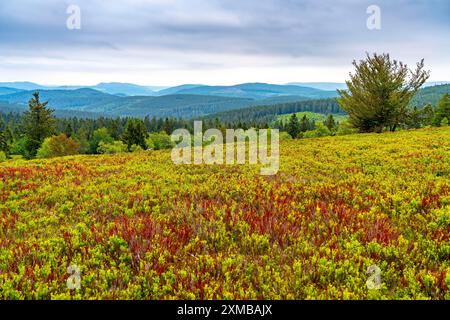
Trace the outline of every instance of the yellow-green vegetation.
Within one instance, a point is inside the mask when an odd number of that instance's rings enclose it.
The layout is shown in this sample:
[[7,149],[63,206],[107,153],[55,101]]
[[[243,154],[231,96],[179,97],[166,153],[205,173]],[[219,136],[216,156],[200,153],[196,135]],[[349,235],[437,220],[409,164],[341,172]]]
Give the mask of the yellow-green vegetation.
[[[169,151],[156,151],[114,155],[80,156],[29,161],[11,160],[0,164],[0,299],[7,299],[195,299],[386,299],[424,298],[429,299],[450,299],[450,127],[381,134],[365,134],[315,139],[283,141],[280,147],[280,172],[274,176],[259,176],[259,167],[247,165],[173,165]],[[66,285],[70,265],[80,267],[81,289],[70,290]],[[381,271],[381,289],[369,290],[367,269],[375,264]]]

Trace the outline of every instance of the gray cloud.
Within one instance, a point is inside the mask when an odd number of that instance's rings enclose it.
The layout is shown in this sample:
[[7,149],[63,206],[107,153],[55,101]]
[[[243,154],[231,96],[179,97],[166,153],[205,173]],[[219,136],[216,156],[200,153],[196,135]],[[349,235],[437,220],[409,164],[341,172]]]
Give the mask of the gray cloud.
[[[261,67],[265,64],[274,67],[305,67],[314,66],[347,67],[352,60],[363,56],[365,51],[387,51],[408,62],[425,57],[435,67],[448,73],[450,48],[448,18],[450,11],[450,2],[443,0],[391,0],[373,1],[339,0],[335,1],[255,0],[238,1],[232,0],[132,0],[124,1],[78,0],[68,1],[48,0],[42,1],[19,0],[0,3],[0,68],[13,65],[18,60],[33,69],[33,59],[47,58],[51,69],[51,60],[75,60],[80,62],[80,68],[88,68],[88,62],[93,60],[114,70],[119,62],[128,59],[145,64],[142,70],[191,69],[194,78],[196,69],[216,69],[233,67]],[[66,9],[69,4],[78,4],[82,11],[82,29],[75,31],[66,30]],[[366,8],[372,4],[379,5],[382,11],[382,31],[371,31],[366,28]]]

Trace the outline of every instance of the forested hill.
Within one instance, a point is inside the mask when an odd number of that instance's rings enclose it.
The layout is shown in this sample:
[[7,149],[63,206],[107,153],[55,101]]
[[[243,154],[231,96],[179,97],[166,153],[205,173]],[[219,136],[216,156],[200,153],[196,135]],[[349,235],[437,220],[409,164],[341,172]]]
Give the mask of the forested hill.
[[[265,122],[281,114],[308,111],[319,113],[341,113],[335,98],[318,99],[292,95],[271,96],[275,89],[289,94],[296,92],[289,86],[269,86],[260,84],[240,86],[240,90],[246,89],[247,94],[255,89],[261,95],[265,87],[270,91],[269,97],[262,99],[243,98],[215,95],[185,94],[172,94],[160,96],[118,96],[88,88],[68,90],[39,90],[42,101],[48,101],[51,108],[56,110],[55,115],[60,116],[95,117],[99,116],[114,117],[134,116],[142,118],[146,116],[165,117],[172,117],[188,119],[205,117],[212,118],[221,118],[228,120],[242,119],[248,121],[260,120]],[[0,112],[21,112],[27,109],[27,104],[34,91],[4,87],[0,87]],[[428,87],[421,89],[412,101],[412,105],[422,107],[428,103],[435,105],[440,97],[445,93],[450,93],[450,84]],[[178,92],[188,92],[192,89],[201,90],[217,94],[218,87],[195,87],[191,86],[177,87]],[[304,88],[298,87],[305,94],[313,94],[313,91],[304,91]]]
[[[333,113],[343,113],[338,104],[336,98],[331,98],[329,99],[324,99],[300,101],[287,103],[283,103],[272,105],[263,105],[251,107],[239,110],[232,110],[207,116],[206,119],[218,118],[222,121],[229,122],[235,122],[240,121],[244,122],[265,123],[275,120],[277,115],[288,114],[296,112],[311,112],[328,114]],[[446,93],[450,93],[450,84],[443,85],[432,86],[421,89],[411,101],[411,106],[416,106],[421,108],[428,104],[436,105],[437,101]]]
[[422,107],[427,104],[432,104],[434,107],[438,101],[445,93],[449,93],[450,95],[450,84],[446,84],[442,85],[439,85],[427,87],[420,90],[413,99],[411,103],[413,106]]
[[240,121],[244,122],[265,123],[270,122],[276,119],[276,115],[308,111],[311,112],[328,114],[333,113],[342,113],[342,112],[335,98],[326,99],[310,100],[272,105],[256,106],[238,110],[234,110],[213,114],[204,118],[207,119],[212,119],[217,118],[224,122],[231,122],[235,123]]

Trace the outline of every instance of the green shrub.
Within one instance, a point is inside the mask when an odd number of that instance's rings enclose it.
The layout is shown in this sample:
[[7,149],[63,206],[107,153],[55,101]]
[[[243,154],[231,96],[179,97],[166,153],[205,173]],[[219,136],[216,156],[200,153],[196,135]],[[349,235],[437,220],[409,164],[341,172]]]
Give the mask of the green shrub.
[[305,138],[311,138],[318,137],[329,136],[331,135],[331,131],[322,123],[317,123],[316,125],[316,129],[314,130],[305,132],[304,137]]
[[101,154],[114,154],[127,152],[127,146],[121,141],[115,141],[108,143],[106,143],[102,141],[99,142],[99,148],[98,146],[97,152]]
[[358,133],[358,129],[354,128],[348,121],[343,121],[339,124],[338,129],[336,134],[339,135],[349,135]]
[[292,140],[292,139],[291,135],[287,132],[280,132],[279,135],[279,140],[281,141],[285,141]]
[[173,148],[175,144],[172,142],[171,138],[167,133],[163,132],[159,133],[154,133],[150,134],[148,138],[146,140],[146,144],[149,149],[159,150],[164,149],[168,149]]
[[79,145],[74,139],[67,137],[64,133],[59,135],[50,137],[45,139],[40,148],[38,149],[36,157],[39,158],[48,158],[65,156],[78,154],[79,150]]
[[6,156],[5,152],[1,151],[0,152],[0,162],[3,162],[7,160],[7,156]]
[[105,128],[101,128],[95,131],[94,131],[93,135],[89,142],[90,146],[89,151],[92,153],[97,153],[101,142],[105,143],[103,144],[108,144],[113,142],[114,140],[110,135],[107,129]]
[[133,144],[130,149],[130,152],[140,152],[144,150],[140,145],[134,144]]

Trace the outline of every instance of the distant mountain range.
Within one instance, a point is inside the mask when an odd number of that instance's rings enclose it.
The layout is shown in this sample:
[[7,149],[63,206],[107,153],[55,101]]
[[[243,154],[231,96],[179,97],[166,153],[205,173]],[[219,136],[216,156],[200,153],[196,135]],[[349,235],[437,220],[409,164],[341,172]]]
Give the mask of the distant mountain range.
[[[25,110],[34,90],[40,92],[42,101],[48,101],[50,107],[56,110],[56,114],[62,116],[72,115],[93,117],[98,116],[132,116],[141,117],[146,116],[191,118],[200,117],[226,111],[264,105],[268,106],[312,100],[334,98],[338,93],[334,90],[321,90],[342,86],[338,83],[307,83],[284,85],[278,85],[262,83],[249,83],[232,86],[210,86],[191,84],[168,88],[154,87],[146,87],[133,84],[121,83],[103,83],[90,87],[65,86],[55,87],[44,86],[28,82],[16,82],[12,83],[0,83],[0,111],[7,112]],[[434,104],[444,92],[450,92],[450,85],[442,85],[429,87],[421,90],[413,100],[414,104],[421,106],[428,102]]]
[[[291,85],[279,85],[263,83],[248,83],[231,86],[210,86],[198,84],[187,84],[179,86],[167,88],[161,87],[149,87],[126,83],[101,83],[94,86],[44,86],[29,82],[6,82],[0,84],[0,88],[5,89],[12,89],[16,91],[47,90],[63,90],[70,91],[82,89],[91,89],[112,95],[123,96],[160,96],[176,94],[208,95],[217,96],[256,99],[262,99],[281,96],[298,96],[306,98],[324,98],[337,96],[335,90],[322,90],[305,86]],[[0,91],[0,95],[12,93],[5,90],[5,92]]]

